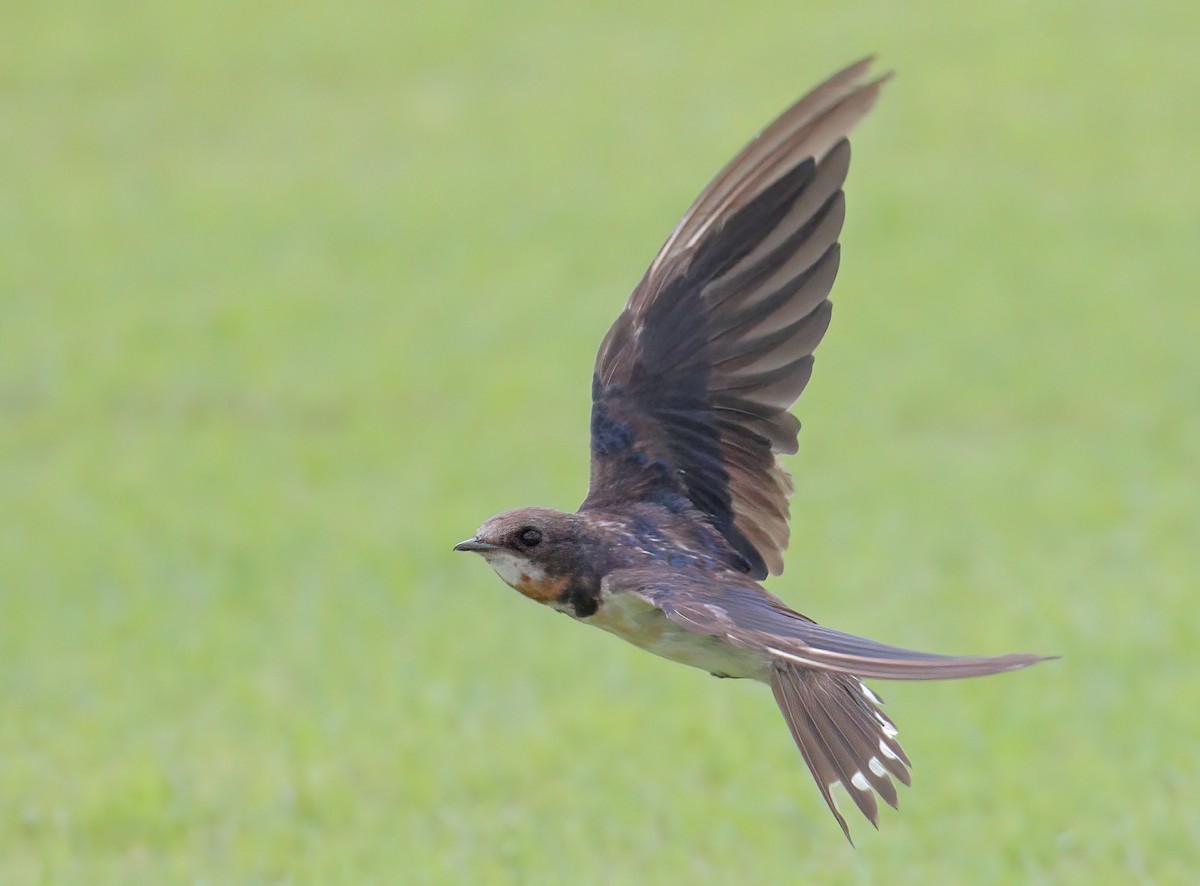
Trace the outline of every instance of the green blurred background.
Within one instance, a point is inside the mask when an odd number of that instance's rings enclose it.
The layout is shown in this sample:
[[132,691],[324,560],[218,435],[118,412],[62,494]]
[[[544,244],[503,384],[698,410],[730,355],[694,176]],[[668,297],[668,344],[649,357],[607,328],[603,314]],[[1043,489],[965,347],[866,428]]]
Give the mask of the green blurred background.
[[[8,4],[0,54],[0,883],[1187,883],[1200,856],[1200,629],[1193,597],[1200,565],[1200,305],[1199,8],[1186,3],[771,3],[190,3]],[[595,346],[661,241],[705,181],[774,113],[837,67],[873,50],[899,75],[856,139],[835,322],[797,412],[803,422],[790,567],[770,588],[821,621],[891,642],[946,651],[1063,653],[1064,661],[984,682],[880,686],[915,763],[914,785],[877,834],[859,820],[852,851],[825,810],[767,692],[667,664],[529,604],[451,546],[494,512],[526,503],[574,508],[586,486],[588,383]]]

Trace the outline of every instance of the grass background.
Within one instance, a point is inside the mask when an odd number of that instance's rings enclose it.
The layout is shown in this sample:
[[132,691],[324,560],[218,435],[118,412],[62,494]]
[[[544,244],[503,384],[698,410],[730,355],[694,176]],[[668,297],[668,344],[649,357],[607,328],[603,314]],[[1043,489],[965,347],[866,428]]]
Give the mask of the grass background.
[[[1200,855],[1197,457],[1200,453],[1200,231],[1198,9],[1182,3],[777,3],[255,4],[20,3],[6,10],[0,77],[0,883],[1189,883]],[[585,492],[588,379],[595,346],[665,234],[708,177],[772,114],[836,67],[873,50],[900,73],[857,138],[836,319],[804,398],[790,569],[770,587],[819,621],[885,640],[946,651],[1060,651],[1065,661],[986,682],[881,686],[915,763],[914,785],[877,834],[859,820],[852,852],[823,808],[767,692],[667,664],[531,606],[450,546],[496,510],[533,503],[572,508]]]

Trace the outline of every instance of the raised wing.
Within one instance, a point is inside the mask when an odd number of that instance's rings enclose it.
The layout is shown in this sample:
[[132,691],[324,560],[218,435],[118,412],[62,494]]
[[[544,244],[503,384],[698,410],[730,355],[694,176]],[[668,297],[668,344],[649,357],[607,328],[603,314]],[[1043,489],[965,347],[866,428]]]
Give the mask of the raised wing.
[[742,152],[707,186],[668,239],[599,348],[593,386],[591,483],[583,509],[682,495],[707,516],[739,556],[737,563],[756,579],[781,572],[787,542],[791,480],[775,456],[796,451],[799,423],[788,411],[810,378],[814,351],[830,321],[829,295],[839,264],[838,238],[844,218],[843,184],[850,160],[846,134],[872,108],[885,77],[866,82],[869,59],[839,72],[787,110]]

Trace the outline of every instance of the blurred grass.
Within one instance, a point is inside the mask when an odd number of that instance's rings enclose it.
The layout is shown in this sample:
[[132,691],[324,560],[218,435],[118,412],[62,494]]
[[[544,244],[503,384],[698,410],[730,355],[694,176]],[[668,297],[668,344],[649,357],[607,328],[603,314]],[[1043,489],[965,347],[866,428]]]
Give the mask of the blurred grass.
[[[1009,3],[977,6],[851,2],[820,9],[792,4],[444,4],[427,9],[373,4],[28,4],[9,8],[0,61],[0,883],[786,882],[1189,883],[1200,843],[1196,583],[1198,568],[1200,178],[1195,174],[1198,12],[1184,4]],[[530,606],[448,548],[492,512],[525,503],[572,507],[585,491],[587,379],[597,341],[677,216],[716,168],[786,103],[836,67],[871,50],[900,74],[857,139],[836,320],[805,398],[790,570],[771,587],[818,620],[890,641],[950,651],[1052,650],[1066,659],[1024,675],[964,684],[882,686],[917,766],[903,809],[849,851],[822,806],[766,692],[671,666]]]

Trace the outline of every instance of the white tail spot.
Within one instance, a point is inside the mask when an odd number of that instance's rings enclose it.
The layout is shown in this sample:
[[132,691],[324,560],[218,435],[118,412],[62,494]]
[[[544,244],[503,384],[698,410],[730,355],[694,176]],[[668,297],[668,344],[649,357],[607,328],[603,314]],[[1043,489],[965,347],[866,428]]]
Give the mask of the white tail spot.
[[856,771],[851,778],[851,783],[860,790],[865,791],[870,791],[871,788],[869,783],[861,771]]
[[890,738],[898,735],[898,731],[894,725],[885,717],[876,710],[875,715],[881,725],[883,733]]
[[869,762],[869,770],[877,776],[885,776],[886,772],[885,768],[878,758],[873,756]]
[[859,686],[862,693],[867,700],[874,704],[879,705],[883,703],[879,697],[868,687],[859,680]]
[[882,739],[879,744],[880,749],[884,756],[890,759],[896,760],[900,759],[896,753],[890,749]]

